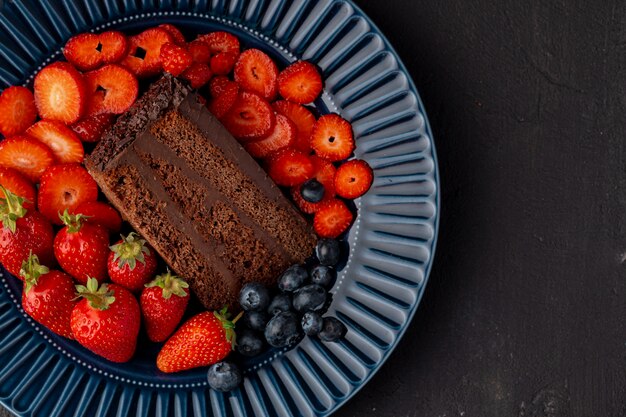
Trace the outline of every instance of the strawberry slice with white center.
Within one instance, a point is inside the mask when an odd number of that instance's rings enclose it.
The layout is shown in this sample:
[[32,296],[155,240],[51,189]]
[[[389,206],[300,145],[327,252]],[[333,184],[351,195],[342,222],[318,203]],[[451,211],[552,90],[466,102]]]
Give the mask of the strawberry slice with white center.
[[242,143],[261,139],[267,136],[272,130],[276,122],[275,114],[268,102],[258,95],[247,92],[241,92],[235,103],[221,121],[230,133]]
[[265,158],[277,150],[291,146],[295,143],[296,126],[285,116],[277,114],[275,127],[268,137],[259,141],[247,143],[244,146],[248,153],[255,158]]
[[138,34],[129,38],[129,46],[127,56],[119,63],[140,78],[156,75],[162,70],[160,56],[160,50],[162,45],[166,43],[174,43],[173,37],[167,30],[160,28],[152,28]]
[[280,100],[273,103],[272,106],[276,112],[285,116],[294,123],[297,128],[297,134],[294,147],[303,152],[308,153],[311,151],[310,140],[311,135],[316,119],[312,112],[302,105],[285,100]]
[[278,68],[272,59],[265,53],[257,49],[248,49],[241,54],[235,65],[234,74],[234,78],[240,85],[243,90],[255,93],[268,100],[273,100],[276,96],[277,90]]
[[16,169],[30,181],[34,183],[38,182],[44,171],[55,163],[55,158],[53,153],[48,146],[37,140],[25,135],[11,137],[0,142],[0,165]]
[[278,87],[280,95],[286,99],[295,103],[304,104],[312,102],[321,94],[323,86],[321,75],[315,66],[307,61],[297,61],[286,68],[278,75]]
[[217,54],[221,52],[228,52],[238,54],[240,51],[240,43],[237,37],[227,32],[219,31],[198,36],[197,40],[203,41],[209,46],[211,54]]
[[0,134],[7,137],[22,133],[36,120],[37,116],[37,108],[36,108],[33,94],[29,89],[19,86],[14,86],[4,90],[0,96]]
[[82,75],[70,64],[66,62],[56,62],[42,69],[36,76],[34,82],[34,95],[35,101],[39,114],[42,119],[47,119],[58,120],[66,124],[71,124],[80,119],[83,114],[86,107],[87,99],[87,93],[84,81]]
[[113,64],[102,67],[98,70],[90,72],[85,74],[85,79],[90,96],[88,112],[89,115],[96,115],[104,113],[121,114],[125,112],[135,101],[138,95],[138,82],[135,76],[126,69],[118,65]]
[[32,183],[15,169],[0,166],[0,185],[12,193],[24,199],[22,205],[27,210],[35,209],[36,199],[36,193],[35,188]]
[[51,149],[55,156],[56,160],[60,163],[82,163],[84,156],[84,149],[81,141],[71,128],[58,121],[45,119],[36,123],[27,130],[27,134],[45,144]]

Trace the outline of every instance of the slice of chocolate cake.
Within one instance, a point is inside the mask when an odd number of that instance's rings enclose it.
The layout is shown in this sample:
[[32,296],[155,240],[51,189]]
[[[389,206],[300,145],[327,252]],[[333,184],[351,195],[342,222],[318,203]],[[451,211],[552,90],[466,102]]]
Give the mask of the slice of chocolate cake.
[[238,293],[243,283],[255,281],[273,285],[278,275],[291,264],[301,262],[311,255],[316,238],[307,223],[255,161],[199,101],[199,97],[174,78],[165,76],[153,84],[128,112],[122,115],[86,160],[87,168],[110,201],[130,224],[149,242],[176,273],[188,279],[193,291],[207,309],[213,309],[236,304]]

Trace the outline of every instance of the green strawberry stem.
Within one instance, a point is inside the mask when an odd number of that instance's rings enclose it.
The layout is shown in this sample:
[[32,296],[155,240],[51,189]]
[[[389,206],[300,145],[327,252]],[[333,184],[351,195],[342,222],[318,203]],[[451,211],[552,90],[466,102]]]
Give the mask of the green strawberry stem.
[[70,214],[66,208],[64,213],[59,215],[59,217],[65,226],[66,225],[68,228],[68,233],[75,233],[79,231],[82,227],[83,222],[91,216],[86,216],[82,214]]
[[29,256],[23,263],[21,267],[20,274],[24,279],[25,285],[25,292],[28,293],[33,287],[37,285],[40,276],[49,273],[49,268],[39,263],[38,255],[33,255],[31,250]]
[[243,311],[238,314],[233,320],[229,320],[230,314],[228,311],[228,307],[224,307],[221,311],[214,311],[214,315],[220,322],[225,331],[226,340],[231,344],[233,350],[235,349],[236,343],[236,335],[235,331],[236,323],[243,315]]
[[175,275],[172,275],[168,268],[166,274],[157,275],[153,281],[145,285],[146,288],[157,287],[162,288],[162,295],[164,299],[170,299],[173,294],[179,297],[185,297],[189,294],[184,290],[189,288],[189,284],[181,278]]
[[25,199],[11,192],[1,185],[0,186],[0,190],[4,194],[4,198],[0,198],[0,216],[3,226],[9,229],[14,234],[16,230],[16,223],[18,219],[24,217],[28,211],[23,206]]
[[93,309],[104,311],[106,310],[115,302],[114,291],[110,291],[107,284],[103,284],[99,287],[98,281],[94,278],[89,277],[86,286],[80,285],[76,285],[77,294],[77,298],[85,298]]
[[140,238],[141,237],[132,231],[126,238],[121,234],[122,242],[111,246],[110,248],[114,253],[114,261],[118,261],[118,266],[121,270],[127,264],[132,271],[136,266],[137,260],[145,265],[145,259],[144,255],[150,255],[150,250],[146,245],[146,241]]

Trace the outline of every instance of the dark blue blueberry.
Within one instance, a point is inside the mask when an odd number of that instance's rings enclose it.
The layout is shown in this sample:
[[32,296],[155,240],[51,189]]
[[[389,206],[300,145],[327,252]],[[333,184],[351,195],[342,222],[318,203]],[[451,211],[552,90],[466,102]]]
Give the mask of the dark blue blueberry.
[[266,325],[269,320],[269,316],[266,311],[250,311],[244,313],[243,319],[245,324],[251,329],[257,331],[263,331]]
[[323,320],[322,330],[319,333],[319,337],[322,341],[329,342],[335,342],[339,340],[344,337],[347,332],[347,328],[341,321],[334,317],[325,317]]
[[292,308],[292,303],[290,294],[284,293],[278,293],[272,300],[269,306],[267,311],[270,316],[274,316],[281,312],[289,312]]
[[270,295],[268,289],[260,283],[249,283],[244,285],[240,292],[239,301],[243,310],[248,311],[259,311],[267,309],[267,308],[270,303]]
[[312,284],[317,284],[328,289],[332,286],[335,281],[336,277],[336,271],[332,268],[327,266],[321,265],[317,265],[311,269],[310,274]]
[[263,351],[264,341],[260,335],[253,331],[245,328],[237,331],[237,336],[236,341],[237,345],[236,348],[239,353],[245,356],[251,357],[259,355]]
[[308,278],[308,274],[306,270],[303,266],[299,265],[292,265],[283,273],[279,279],[278,286],[281,291],[286,292],[292,292],[304,284]]
[[301,326],[304,332],[308,336],[314,336],[318,335],[322,328],[323,324],[323,319],[320,314],[310,311],[304,314],[301,321]]
[[316,284],[311,284],[303,287],[294,292],[292,303],[294,310],[300,313],[303,313],[307,311],[319,311],[324,307],[327,297],[327,293],[324,288]]
[[301,335],[301,327],[297,317],[293,312],[283,312],[278,314],[270,320],[266,327],[264,334],[266,340],[272,347],[284,347],[296,342]]
[[217,391],[226,392],[233,390],[242,382],[242,375],[240,370],[234,363],[228,362],[220,362],[210,366],[208,373],[208,382],[211,388]]
[[316,254],[318,259],[322,265],[329,266],[335,266],[339,262],[340,256],[340,252],[339,241],[332,239],[319,239],[317,245],[316,250]]
[[312,203],[316,203],[320,202],[323,198],[325,193],[325,189],[323,185],[315,179],[311,179],[302,184],[300,191],[302,196],[305,201]]

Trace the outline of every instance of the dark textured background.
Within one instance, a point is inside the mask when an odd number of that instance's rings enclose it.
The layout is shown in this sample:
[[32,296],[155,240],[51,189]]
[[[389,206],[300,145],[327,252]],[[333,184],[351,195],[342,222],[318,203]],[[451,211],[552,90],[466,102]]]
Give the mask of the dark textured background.
[[441,229],[435,264],[422,305],[403,340],[379,373],[337,416],[428,417],[626,417],[626,304],[625,300],[626,254],[626,102],[626,2],[615,0],[528,0],[524,1],[448,0],[356,0],[381,28],[407,65],[424,100],[435,135],[443,184]]

